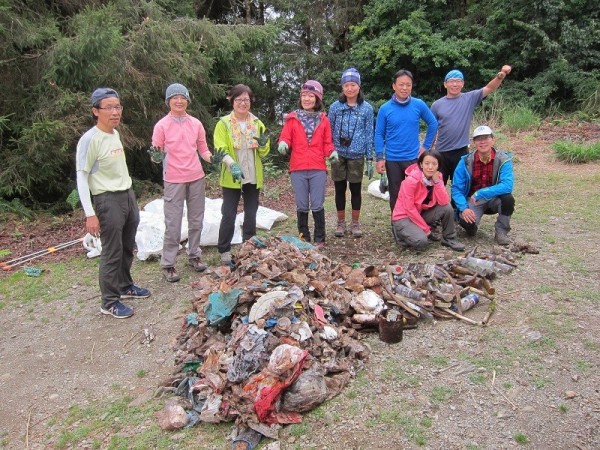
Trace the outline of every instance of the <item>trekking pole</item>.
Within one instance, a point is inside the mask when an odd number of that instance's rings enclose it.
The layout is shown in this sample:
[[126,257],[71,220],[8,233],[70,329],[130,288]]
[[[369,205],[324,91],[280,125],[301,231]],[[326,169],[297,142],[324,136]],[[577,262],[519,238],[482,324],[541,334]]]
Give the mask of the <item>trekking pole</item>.
[[9,261],[4,262],[0,262],[0,269],[7,271],[11,270],[15,267],[30,261],[37,258],[50,254],[68,247],[83,241],[83,237],[78,239],[56,245],[45,249],[34,252],[30,254],[19,257]]

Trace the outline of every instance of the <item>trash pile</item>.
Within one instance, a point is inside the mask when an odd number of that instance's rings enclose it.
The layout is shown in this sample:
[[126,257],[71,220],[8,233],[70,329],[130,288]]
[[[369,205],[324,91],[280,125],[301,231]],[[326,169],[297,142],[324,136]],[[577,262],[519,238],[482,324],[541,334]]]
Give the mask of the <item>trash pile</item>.
[[[294,237],[283,236],[261,240],[253,237],[239,248],[233,269],[218,267],[193,284],[200,294],[192,303],[192,311],[184,317],[181,331],[173,345],[177,369],[163,384],[166,389],[178,395],[169,399],[157,415],[161,428],[171,430],[204,422],[236,421],[238,433],[237,442],[246,442],[248,448],[263,435],[276,439],[281,424],[301,423],[301,415],[340,393],[368,358],[370,347],[362,341],[365,331],[376,331],[384,342],[394,343],[402,340],[402,330],[416,328],[419,320],[454,318],[481,325],[487,322],[495,307],[495,291],[490,282],[496,275],[510,272],[516,265],[511,254],[474,255],[475,250],[464,256],[435,264],[409,264],[404,268],[395,264],[365,267],[332,261],[312,246]],[[482,321],[474,321],[462,313],[485,298],[489,300],[488,311]]]

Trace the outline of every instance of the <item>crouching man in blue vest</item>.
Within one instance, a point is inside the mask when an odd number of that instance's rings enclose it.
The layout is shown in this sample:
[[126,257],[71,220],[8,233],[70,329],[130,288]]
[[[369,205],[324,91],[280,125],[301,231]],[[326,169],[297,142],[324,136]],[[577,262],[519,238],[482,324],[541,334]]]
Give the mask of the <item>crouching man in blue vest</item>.
[[465,230],[468,236],[475,236],[481,217],[485,214],[498,214],[495,226],[495,241],[500,245],[506,246],[510,244],[508,233],[510,229],[510,220],[514,210],[515,201],[512,194],[514,182],[512,155],[494,148],[495,140],[492,129],[487,126],[479,126],[474,131],[472,135],[475,151],[464,156],[460,160],[454,173],[451,193],[459,213],[459,223]]

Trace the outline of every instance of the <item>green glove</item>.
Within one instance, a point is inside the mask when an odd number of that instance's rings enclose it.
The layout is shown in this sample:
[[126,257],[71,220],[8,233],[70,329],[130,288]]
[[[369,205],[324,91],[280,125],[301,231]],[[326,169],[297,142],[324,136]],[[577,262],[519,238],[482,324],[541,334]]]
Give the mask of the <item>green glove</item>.
[[279,143],[278,147],[278,151],[281,155],[285,155],[288,153],[289,147],[287,143],[283,141]]
[[387,176],[385,173],[381,175],[379,189],[382,194],[383,194],[388,191],[388,181]]
[[230,169],[232,177],[235,182],[241,182],[242,179],[244,179],[244,175],[238,163],[233,163]]
[[152,146],[146,151],[149,153],[152,162],[159,164],[163,161],[165,157],[165,153],[160,150],[159,148]]
[[217,148],[212,152],[211,163],[211,164],[215,166],[219,166],[222,162],[224,158],[227,154],[225,150],[221,148]]
[[329,161],[332,162],[338,162],[339,160],[338,152],[334,150],[330,155],[329,157]]
[[365,173],[367,176],[369,180],[371,180],[373,176],[373,163],[371,160],[367,160],[366,163],[366,168]]
[[268,134],[265,129],[265,132],[259,136],[254,136],[253,139],[255,139],[260,147],[264,147],[266,145],[270,138],[269,134]]

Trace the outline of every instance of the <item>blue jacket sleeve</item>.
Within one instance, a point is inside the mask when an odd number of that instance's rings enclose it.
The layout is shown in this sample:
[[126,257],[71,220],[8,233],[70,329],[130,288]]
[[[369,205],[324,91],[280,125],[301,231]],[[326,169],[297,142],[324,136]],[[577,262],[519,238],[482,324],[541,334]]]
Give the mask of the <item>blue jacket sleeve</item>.
[[465,158],[461,158],[457,166],[453,176],[451,188],[452,199],[455,203],[457,208],[461,212],[468,208],[468,202],[467,197],[470,185],[470,176],[467,170],[465,162]]
[[386,127],[386,123],[385,104],[380,107],[378,113],[375,128],[375,139],[374,137],[375,151],[377,160],[383,159],[384,143],[385,139],[384,138]]
[[437,133],[438,126],[438,122],[437,120],[431,111],[427,106],[425,102],[423,102],[421,114],[422,119],[427,123],[427,127],[426,136],[423,145],[428,151],[430,149]]
[[374,155],[374,110],[370,104],[366,114],[366,122],[365,126],[366,130],[365,137],[368,147],[367,146],[366,156],[368,160],[372,160]]
[[328,116],[331,126],[333,143],[336,149],[340,147],[339,137],[339,133],[337,131],[337,118],[340,114],[340,110],[338,106],[339,104],[338,102],[334,102],[329,109]]
[[514,179],[512,159],[509,159],[501,165],[499,172],[498,183],[488,187],[480,189],[473,194],[476,200],[488,200],[501,195],[512,193],[514,184]]

